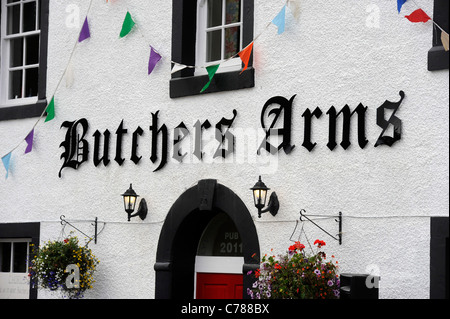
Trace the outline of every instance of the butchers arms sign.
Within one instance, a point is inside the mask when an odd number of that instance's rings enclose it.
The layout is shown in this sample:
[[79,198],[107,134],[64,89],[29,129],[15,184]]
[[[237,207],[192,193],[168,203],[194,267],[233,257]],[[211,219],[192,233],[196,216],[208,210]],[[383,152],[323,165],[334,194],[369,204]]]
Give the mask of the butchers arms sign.
[[[122,120],[114,133],[115,137],[115,153],[110,155],[110,147],[113,134],[107,129],[102,133],[97,129],[93,134],[91,139],[88,134],[90,124],[85,117],[74,121],[64,121],[60,127],[66,129],[65,139],[59,146],[65,149],[61,155],[63,162],[59,172],[61,178],[63,168],[78,169],[83,163],[88,162],[91,149],[90,141],[93,137],[93,163],[96,168],[100,165],[108,166],[112,159],[120,166],[124,163],[123,144],[129,133]],[[289,155],[295,148],[292,139],[292,121],[293,107],[296,95],[289,99],[281,96],[271,97],[264,105],[261,112],[261,127],[263,134],[257,152],[258,156],[264,150],[274,155],[282,150]],[[364,149],[369,142],[366,135],[366,115],[368,107],[360,104],[352,110],[347,104],[338,111],[333,105],[327,111],[328,119],[328,139],[327,148],[332,152],[337,146],[336,136],[338,119],[342,117],[342,137],[339,145],[346,151],[351,145],[350,137],[351,119],[357,116],[357,140],[360,148]],[[402,122],[396,115],[405,96],[404,91],[399,91],[400,100],[396,102],[386,101],[376,109],[376,125],[380,127],[380,132],[374,143],[374,148],[383,145],[391,146],[401,139],[402,129]],[[213,126],[207,119],[202,122],[198,120],[190,130],[183,121],[173,129],[173,142],[172,157],[177,162],[183,162],[187,154],[184,150],[183,143],[191,136],[193,143],[192,155],[202,162],[205,155],[202,135]],[[160,123],[160,111],[151,114],[151,124],[149,128],[151,141],[150,160],[156,167],[155,172],[164,168],[168,162],[169,156],[169,130],[166,125]],[[231,130],[237,116],[237,111],[232,109],[232,116],[222,119],[216,123],[214,133],[215,145],[212,158],[226,158],[235,151],[236,135]],[[323,116],[323,111],[317,106],[314,110],[307,108],[302,115],[304,132],[302,146],[311,153],[318,143],[313,142],[311,135],[313,120]],[[139,141],[145,130],[139,126],[131,134],[131,150],[129,160],[137,165],[143,157],[139,151]],[[392,128],[392,137],[385,133]],[[386,113],[391,114],[387,119]]]

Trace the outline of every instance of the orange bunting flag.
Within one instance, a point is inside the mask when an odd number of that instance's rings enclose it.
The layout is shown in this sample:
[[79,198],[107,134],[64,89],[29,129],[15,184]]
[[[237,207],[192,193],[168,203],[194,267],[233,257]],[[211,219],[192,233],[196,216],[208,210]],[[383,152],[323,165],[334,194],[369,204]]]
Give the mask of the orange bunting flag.
[[424,22],[424,23],[432,19],[421,9],[417,9],[417,10],[413,12],[409,15],[406,15],[405,18],[406,18],[411,22],[417,23],[418,22]]
[[449,51],[449,34],[444,31],[442,31],[441,34],[441,41],[445,50],[445,51]]
[[254,42],[251,42],[247,47],[238,53],[238,54],[245,66],[244,67],[240,74],[247,69],[249,61],[251,55]]

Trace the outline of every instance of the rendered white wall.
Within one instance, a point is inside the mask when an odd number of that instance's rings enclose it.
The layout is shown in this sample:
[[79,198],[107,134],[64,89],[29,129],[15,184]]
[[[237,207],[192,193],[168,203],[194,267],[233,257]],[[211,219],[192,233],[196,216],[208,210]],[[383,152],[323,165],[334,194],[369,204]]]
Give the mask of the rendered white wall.
[[[107,223],[99,236],[97,245],[89,244],[100,260],[94,289],[85,295],[90,298],[153,298],[155,273],[153,269],[160,230],[167,212],[178,197],[200,179],[213,178],[234,191],[255,215],[250,190],[260,173],[265,183],[278,194],[281,206],[277,217],[266,215],[255,221],[262,252],[284,252],[301,208],[312,214],[344,214],[342,246],[307,222],[304,229],[310,241],[320,238],[327,242],[326,251],[337,256],[342,272],[365,272],[369,265],[377,266],[381,277],[380,298],[429,298],[429,218],[412,216],[448,216],[449,198],[449,110],[448,71],[427,72],[427,52],[431,48],[432,24],[414,24],[401,17],[416,9],[410,1],[404,5],[401,16],[397,13],[395,1],[301,1],[300,21],[295,22],[287,10],[286,33],[277,36],[275,26],[271,26],[256,42],[254,48],[254,64],[256,71],[256,86],[250,89],[175,99],[169,99],[172,9],[170,1],[131,1],[93,2],[89,19],[92,38],[78,45],[73,58],[75,82],[72,88],[60,87],[56,93],[56,119],[36,127],[33,153],[22,156],[18,150],[13,155],[10,177],[0,182],[0,223],[41,221],[41,241],[58,238],[61,232],[59,216],[63,214],[69,219],[98,219]],[[279,95],[289,98],[294,94],[292,143],[297,146],[290,155],[269,156],[272,166],[252,163],[221,163],[207,155],[203,163],[169,163],[160,172],[152,172],[157,167],[149,160],[151,137],[149,130],[152,112],[160,111],[160,124],[166,124],[173,139],[173,129],[183,120],[193,135],[193,123],[208,119],[213,125],[223,117],[231,118],[233,108],[239,112],[232,128],[260,128],[261,108],[269,98]],[[48,64],[48,97],[52,94],[65,67],[79,30],[66,27],[67,5],[80,7],[80,27],[89,2],[75,1],[51,1]],[[368,144],[362,151],[356,143],[356,125],[352,128],[350,149],[330,151],[326,146],[328,139],[328,117],[324,114],[332,105],[339,109],[348,104],[352,110],[360,103],[368,107],[366,121]],[[84,118],[89,120],[90,160],[77,170],[65,169],[58,179],[65,130],[59,128],[63,121]],[[376,124],[376,108],[386,100],[398,101],[400,89],[406,96],[397,114],[403,124],[402,140],[390,147],[372,147],[381,131]],[[123,118],[128,134],[123,144],[124,164],[120,167],[112,160],[108,167],[95,168],[92,162],[94,131],[109,129],[112,134],[110,157],[114,158],[115,144],[114,133]],[[149,214],[146,220],[127,223],[120,196],[131,182],[138,193],[148,201]],[[7,152],[25,137],[36,119],[0,122],[0,155]],[[255,36],[278,12],[285,2],[255,1]],[[318,144],[311,154],[303,146],[303,111],[319,106],[324,113],[321,118],[313,121],[313,139]],[[137,165],[130,161],[131,134],[139,124],[145,131],[138,144],[142,161]],[[135,30],[124,39],[119,39],[120,28],[128,8],[141,31]],[[146,73],[150,43],[164,57],[150,76]],[[379,8],[379,28],[367,27],[367,18],[373,18],[373,8]],[[337,233],[338,227],[332,218],[320,222],[325,229]],[[425,11],[432,15],[432,1],[418,1]],[[88,222],[80,225],[88,233],[94,229]],[[382,216],[387,218],[346,218],[345,215],[364,217]],[[40,298],[52,297],[39,291]],[[237,144],[245,140],[237,136]],[[253,155],[257,144],[248,153]]]

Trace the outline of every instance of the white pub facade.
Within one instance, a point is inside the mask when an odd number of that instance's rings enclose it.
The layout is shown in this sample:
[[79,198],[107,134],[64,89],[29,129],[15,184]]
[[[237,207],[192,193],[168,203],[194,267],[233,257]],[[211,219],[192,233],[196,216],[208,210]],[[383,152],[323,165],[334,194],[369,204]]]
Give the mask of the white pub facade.
[[[448,54],[442,42],[448,34],[448,0],[393,1],[351,0],[340,1],[168,0],[147,1],[121,0],[1,0],[0,94],[0,298],[60,298],[56,293],[35,288],[29,283],[28,266],[32,246],[74,235],[83,243],[96,236],[88,245],[99,259],[93,287],[85,293],[85,298],[151,299],[208,298],[202,286],[231,286],[223,298],[246,298],[254,279],[246,273],[259,267],[259,259],[266,253],[284,253],[293,241],[325,240],[325,251],[339,260],[339,272],[380,276],[379,299],[448,298],[449,134],[449,99]],[[258,215],[251,189],[260,178],[268,188],[265,207],[273,211]],[[146,218],[126,216],[122,195],[130,186],[139,195],[133,215],[147,208]]]

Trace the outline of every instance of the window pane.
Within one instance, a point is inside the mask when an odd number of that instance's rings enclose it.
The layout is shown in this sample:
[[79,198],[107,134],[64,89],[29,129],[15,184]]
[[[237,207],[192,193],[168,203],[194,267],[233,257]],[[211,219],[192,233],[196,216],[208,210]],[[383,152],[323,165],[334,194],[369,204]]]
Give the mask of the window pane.
[[20,32],[20,5],[16,5],[8,7],[7,12],[7,33],[8,35],[13,34],[15,34]]
[[24,3],[23,8],[23,32],[36,30],[36,2],[30,2],[28,3]]
[[27,268],[26,259],[27,261],[27,249],[28,243],[24,242],[20,243],[21,242],[17,242],[13,243],[13,272],[26,272]]
[[0,242],[0,272],[10,272],[11,256],[11,243],[7,242]]
[[25,70],[26,74],[25,83],[25,97],[33,97],[38,95],[38,68],[31,68]]
[[217,26],[222,25],[222,0],[208,0],[208,10],[207,27],[213,27]]
[[240,0],[226,0],[226,24],[240,22],[240,11],[241,13],[240,6]]
[[39,62],[39,35],[36,35],[32,36],[26,37],[26,59],[25,61],[26,65],[34,64],[38,64]]
[[240,27],[233,27],[229,28],[226,28],[225,31],[225,59],[230,57],[236,54],[240,51]]
[[221,60],[221,35],[222,31],[220,30],[215,30],[217,31],[208,32],[207,35],[207,47],[206,58],[207,62]]
[[21,91],[22,93],[22,70],[17,70],[19,71],[10,71],[9,84],[9,99],[13,99],[20,98],[22,97]]
[[10,67],[15,67],[24,65],[23,64],[23,38],[19,38],[15,39],[11,39],[10,42]]

